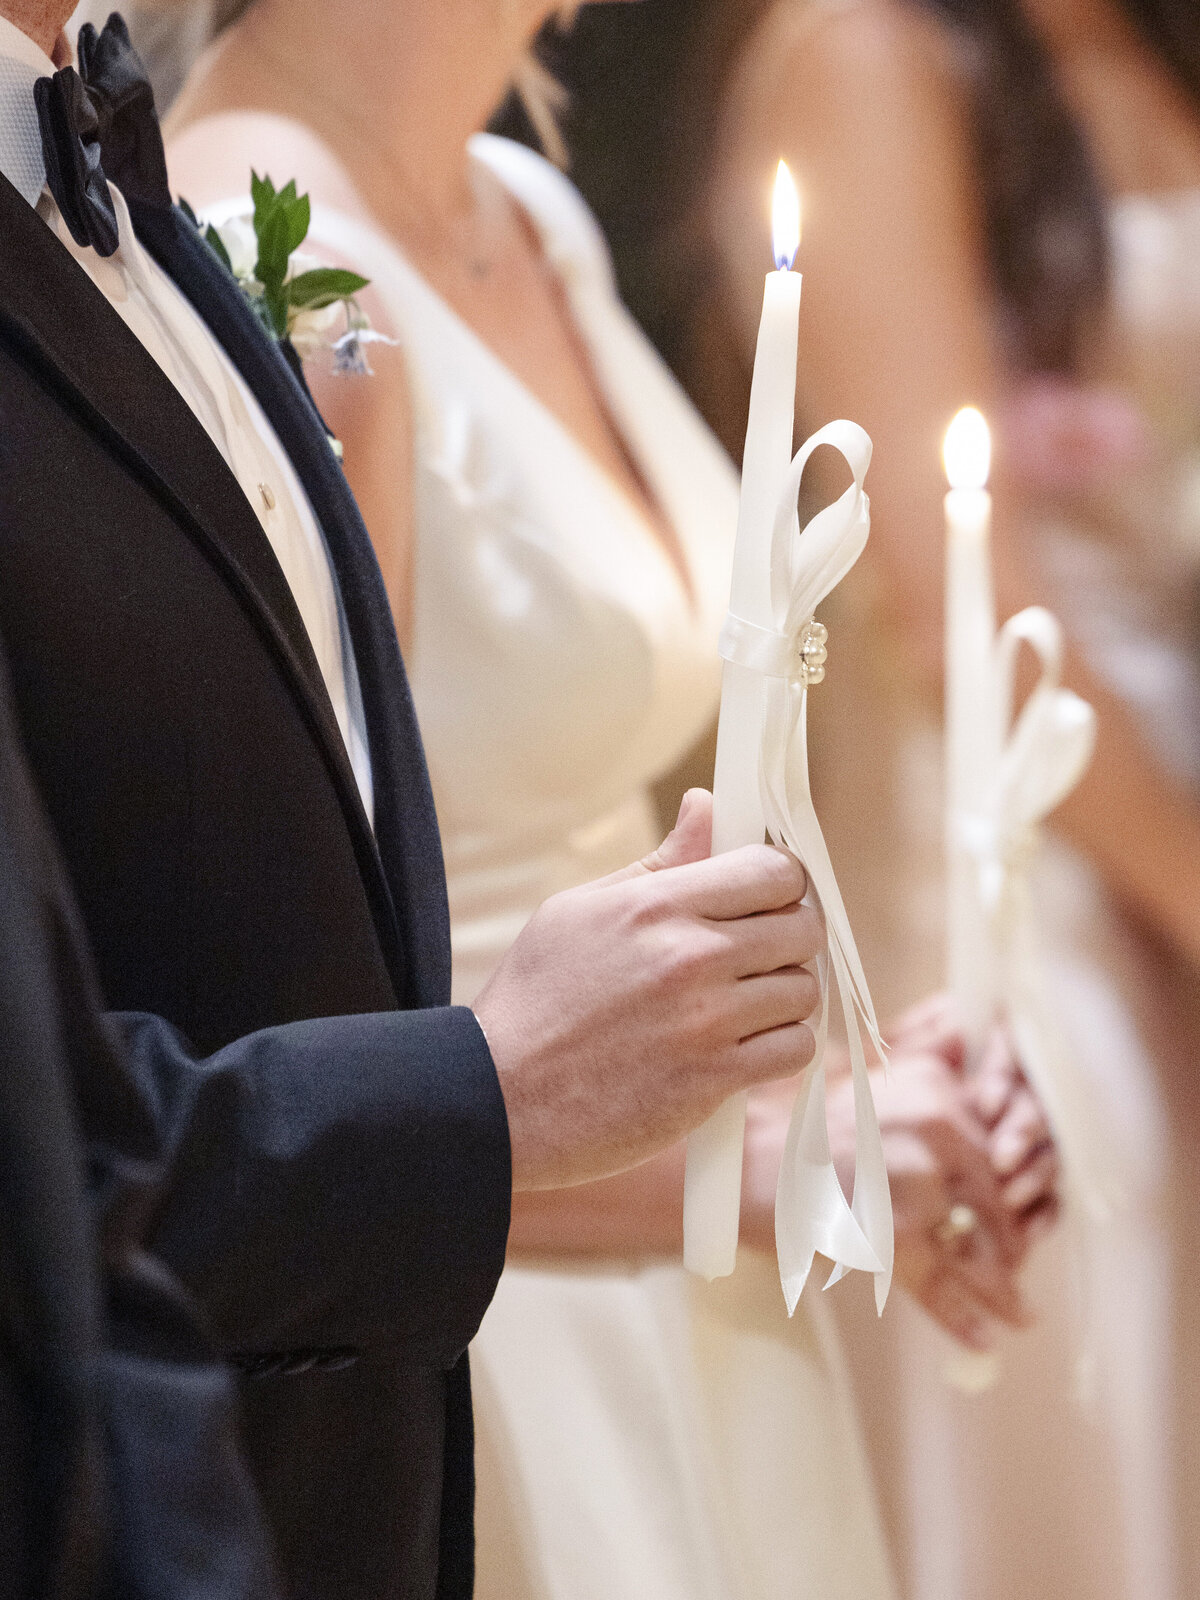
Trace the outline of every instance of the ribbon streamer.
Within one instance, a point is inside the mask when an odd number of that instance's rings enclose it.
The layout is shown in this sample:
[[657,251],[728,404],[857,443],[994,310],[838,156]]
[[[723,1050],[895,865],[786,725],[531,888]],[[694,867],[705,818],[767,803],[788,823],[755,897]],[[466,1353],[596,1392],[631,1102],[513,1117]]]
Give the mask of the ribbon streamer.
[[[829,1286],[851,1269],[874,1274],[877,1309],[883,1311],[891,1282],[894,1248],[891,1204],[882,1141],[868,1075],[867,1041],[882,1062],[884,1047],[853,934],[812,799],[807,750],[807,697],[809,676],[802,650],[816,609],[850,571],[863,552],[869,533],[869,501],[863,486],[873,447],[867,434],[854,423],[839,420],[814,433],[794,458],[780,500],[772,539],[771,592],[776,629],[763,629],[731,614],[721,635],[721,656],[761,674],[766,681],[764,732],[759,779],[770,838],[805,863],[812,899],[824,913],[829,953],[817,962],[822,1001],[815,1031],[817,1047],[794,1108],[781,1168],[776,1205],[776,1236],[781,1278],[789,1314],[794,1312],[818,1252],[835,1263]],[[854,1083],[856,1123],[856,1167],[852,1202],[846,1201],[830,1152],[825,1104],[830,974],[836,984],[847,1033]],[[797,504],[802,477],[813,452],[822,445],[833,446],[846,461],[855,480],[836,502],[816,514],[801,532]]]
[[[1074,1066],[1046,992],[1031,877],[1046,819],[1077,785],[1089,765],[1095,747],[1096,719],[1092,706],[1061,685],[1063,641],[1059,620],[1042,607],[1030,607],[1013,617],[998,633],[994,653],[995,713],[1000,720],[1001,754],[987,813],[957,820],[959,846],[975,860],[980,901],[989,923],[995,1008],[1008,1019],[1026,1075],[1044,1104],[1069,1180],[1092,1218],[1103,1221],[1124,1203],[1115,1175],[1120,1165],[1105,1154],[1110,1143],[1096,1110],[1094,1092]],[[1023,645],[1033,650],[1040,664],[1040,680],[1013,721],[1016,664]]]

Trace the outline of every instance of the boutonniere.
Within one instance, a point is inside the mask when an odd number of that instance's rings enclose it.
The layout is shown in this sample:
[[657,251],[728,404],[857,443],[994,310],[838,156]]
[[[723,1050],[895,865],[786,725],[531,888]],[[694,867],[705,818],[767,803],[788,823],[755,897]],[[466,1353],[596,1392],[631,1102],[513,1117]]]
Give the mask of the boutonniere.
[[251,172],[252,210],[232,217],[219,225],[203,223],[183,198],[178,204],[234,279],[271,338],[290,344],[302,362],[323,349],[332,350],[334,372],[345,375],[368,375],[372,372],[363,347],[372,342],[395,343],[373,329],[357,298],[370,280],[348,270],[326,266],[300,250],[310,228],[311,207],[308,195],[299,195],[294,179],[278,192],[270,179]]

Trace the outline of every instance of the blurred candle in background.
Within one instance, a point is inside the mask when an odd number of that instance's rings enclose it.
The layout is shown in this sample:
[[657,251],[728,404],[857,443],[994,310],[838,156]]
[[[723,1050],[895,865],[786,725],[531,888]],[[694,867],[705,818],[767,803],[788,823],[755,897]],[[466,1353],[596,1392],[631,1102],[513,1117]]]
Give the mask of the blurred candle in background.
[[987,421],[976,408],[963,408],[954,418],[945,437],[943,458],[950,489],[946,497],[945,736],[947,889],[947,982],[964,1008],[969,1037],[976,1048],[981,1044],[991,1017],[994,978],[988,919],[981,892],[980,871],[1000,757],[994,657],[996,629],[990,542],[992,500],[987,488],[991,462],[991,440]]
[[[740,505],[731,584],[730,613],[762,628],[772,629],[771,586],[772,538],[776,515],[791,463],[795,417],[801,274],[792,270],[801,236],[799,195],[785,162],[778,163],[773,206],[775,271],[767,275],[753,376],[742,472]],[[711,1280],[734,1271],[738,1238],[746,1100],[741,1094],[725,1104],[688,1142],[684,1211],[684,1252],[687,1268]],[[714,782],[714,854],[764,841],[765,827],[759,780],[765,687],[762,675],[734,662],[725,661]]]

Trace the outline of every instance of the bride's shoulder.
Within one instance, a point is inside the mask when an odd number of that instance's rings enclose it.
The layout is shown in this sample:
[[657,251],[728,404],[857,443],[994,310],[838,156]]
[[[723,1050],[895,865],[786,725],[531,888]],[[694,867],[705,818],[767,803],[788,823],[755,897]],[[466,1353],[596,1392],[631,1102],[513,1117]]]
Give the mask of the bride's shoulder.
[[[748,39],[732,72],[722,119],[721,145],[779,147],[781,138],[799,155],[824,152],[837,162],[865,159],[877,164],[890,153],[961,140],[965,115],[964,61],[954,34],[923,8],[901,0],[777,0]],[[897,130],[907,130],[907,139],[897,139]]]
[[474,135],[469,145],[472,157],[483,164],[525,211],[539,231],[545,249],[559,267],[575,267],[612,285],[613,277],[611,258],[602,229],[584,198],[566,174],[538,152],[521,143],[489,134]]
[[167,158],[172,189],[200,210],[249,194],[251,170],[272,178],[279,187],[294,179],[299,190],[325,206],[350,216],[367,217],[367,212],[350,174],[324,141],[304,123],[277,113],[240,109],[212,113],[167,130]]
[[943,78],[947,85],[959,77],[960,68],[949,31],[926,10],[905,0],[782,0],[767,9],[742,51],[737,73],[743,95],[781,89],[794,95],[798,82],[823,83],[848,98],[848,113],[861,114],[867,94],[889,96],[912,87],[915,81],[928,90],[931,79]]
[[872,73],[887,67],[900,67],[913,52],[945,61],[946,28],[931,12],[906,0],[778,0],[775,5],[768,7],[751,33],[747,54],[780,58],[790,67],[800,58],[810,56],[834,65],[843,61],[854,63]]

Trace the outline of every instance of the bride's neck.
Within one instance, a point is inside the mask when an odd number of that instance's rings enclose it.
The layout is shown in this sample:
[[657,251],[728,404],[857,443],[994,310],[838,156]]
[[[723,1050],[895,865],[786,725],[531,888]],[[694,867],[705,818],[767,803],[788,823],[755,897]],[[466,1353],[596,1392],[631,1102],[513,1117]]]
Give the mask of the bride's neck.
[[506,93],[529,38],[493,0],[259,0],[219,43],[210,63],[210,79],[224,100],[247,98],[308,123],[362,179],[393,186],[399,181],[431,211],[455,212],[471,202],[465,147],[470,136],[485,126]]

